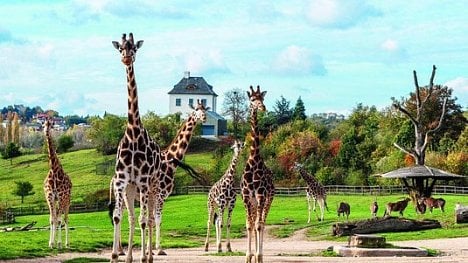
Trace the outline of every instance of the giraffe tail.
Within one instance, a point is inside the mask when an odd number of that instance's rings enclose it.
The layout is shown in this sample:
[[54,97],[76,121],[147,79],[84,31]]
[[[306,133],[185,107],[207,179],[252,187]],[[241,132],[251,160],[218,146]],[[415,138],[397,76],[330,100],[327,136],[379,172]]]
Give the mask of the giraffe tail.
[[218,217],[217,213],[215,211],[213,219],[213,225],[216,225],[216,221]]
[[328,213],[329,211],[329,210],[326,199],[325,198],[324,203],[325,207],[327,211]]
[[114,225],[113,218],[113,212],[115,208],[115,202],[112,197],[113,195],[113,178],[112,178],[110,183],[109,194],[108,210],[108,214],[111,221],[111,224]]

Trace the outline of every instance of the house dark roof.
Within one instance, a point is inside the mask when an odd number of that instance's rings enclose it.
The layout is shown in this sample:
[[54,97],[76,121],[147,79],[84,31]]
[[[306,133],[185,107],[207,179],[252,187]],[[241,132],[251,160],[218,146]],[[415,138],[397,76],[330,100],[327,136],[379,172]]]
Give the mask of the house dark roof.
[[217,113],[213,111],[206,111],[206,114],[210,116],[215,119],[220,120],[224,120],[224,117],[223,117]]
[[219,96],[213,91],[213,87],[206,82],[203,77],[194,77],[186,76],[180,80],[168,94],[191,94],[204,95],[206,94],[208,95]]

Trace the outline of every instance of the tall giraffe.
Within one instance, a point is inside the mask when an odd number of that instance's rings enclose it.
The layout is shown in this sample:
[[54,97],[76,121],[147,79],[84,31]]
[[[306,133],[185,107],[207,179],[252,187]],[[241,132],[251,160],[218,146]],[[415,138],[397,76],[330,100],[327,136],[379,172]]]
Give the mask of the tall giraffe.
[[146,247],[145,243],[146,239],[145,235],[148,217],[149,182],[151,178],[155,177],[160,168],[161,161],[160,150],[159,146],[152,140],[142,124],[140,118],[138,104],[137,88],[135,77],[133,64],[135,60],[136,51],[142,46],[143,41],[134,42],[133,34],[131,32],[127,40],[124,33],[121,42],[113,41],[113,46],[121,53],[121,61],[126,66],[127,80],[128,102],[128,119],[124,136],[119,143],[116,159],[115,173],[112,179],[115,201],[115,207],[113,215],[114,230],[113,248],[111,262],[117,262],[119,255],[118,249],[120,242],[120,233],[123,205],[124,200],[128,211],[130,229],[129,234],[128,249],[126,261],[131,262],[133,258],[132,254],[133,240],[135,225],[134,200],[139,193],[140,207],[140,212],[139,221],[141,229],[141,262],[146,262],[147,258],[145,251]]
[[151,211],[154,211],[154,217],[150,218],[149,238],[150,236],[149,249],[151,251],[152,241],[153,226],[156,225],[156,247],[158,255],[166,255],[161,246],[161,238],[160,233],[162,217],[162,212],[165,200],[172,193],[174,186],[174,175],[179,164],[183,159],[188,147],[197,124],[206,121],[206,112],[210,108],[204,106],[198,99],[196,107],[191,106],[193,110],[187,119],[178,131],[174,139],[161,153],[161,168],[156,178],[152,179],[150,183],[151,185],[150,189],[155,193],[155,199],[151,198]]
[[57,247],[61,249],[61,235],[62,215],[63,217],[63,222],[65,226],[65,247],[69,248],[68,216],[70,204],[72,183],[68,175],[64,172],[56,152],[50,132],[50,129],[52,125],[50,119],[46,119],[44,125],[44,131],[48,148],[49,171],[44,183],[44,187],[45,197],[48,204],[50,215],[50,230],[49,247],[53,248],[55,243],[56,233],[58,227],[58,234]]
[[324,213],[324,208],[328,209],[326,198],[326,190],[323,185],[318,182],[315,177],[309,174],[305,169],[302,164],[295,162],[294,169],[298,171],[303,179],[305,180],[308,186],[306,190],[308,206],[308,219],[307,223],[310,223],[312,206],[311,208],[311,199],[313,199],[313,211],[316,211],[316,204],[318,201],[319,207],[320,205],[321,214],[320,218],[317,216],[318,221],[323,221]]
[[266,110],[263,102],[266,91],[261,92],[258,85],[256,91],[250,86],[251,93],[247,92],[250,102],[250,118],[251,132],[250,132],[252,144],[250,147],[250,152],[242,178],[241,187],[243,201],[246,211],[247,246],[246,258],[246,262],[251,262],[253,255],[251,251],[251,240],[255,236],[255,255],[256,263],[263,263],[263,237],[265,226],[265,222],[275,193],[275,189],[273,183],[273,174],[266,166],[260,154],[260,138],[257,123],[257,110],[264,111]]
[[[222,252],[221,237],[221,232],[223,224],[224,209],[228,208],[226,236],[227,242],[227,251],[231,253],[230,237],[231,217],[236,201],[236,192],[234,188],[234,178],[239,155],[244,145],[239,140],[235,140],[231,148],[232,148],[234,152],[229,167],[222,177],[211,187],[208,197],[208,211],[207,234],[205,242],[205,251],[208,251],[210,231],[210,227],[214,219],[216,230],[216,240],[218,252]],[[218,211],[218,215],[216,215],[216,208]]]

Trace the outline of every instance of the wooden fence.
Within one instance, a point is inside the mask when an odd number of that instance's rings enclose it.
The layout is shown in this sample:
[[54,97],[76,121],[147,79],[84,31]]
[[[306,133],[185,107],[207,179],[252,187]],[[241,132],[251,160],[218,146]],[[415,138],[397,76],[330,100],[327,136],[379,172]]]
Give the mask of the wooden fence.
[[[407,192],[404,186],[356,186],[334,185],[325,186],[328,194],[333,194],[372,195],[377,195],[406,194]],[[2,213],[13,213],[15,216],[41,214],[48,214],[48,207],[45,205],[38,205],[20,206],[12,208],[8,208]],[[77,203],[71,205],[70,209],[70,213],[77,213],[101,211],[107,210],[108,207],[106,201],[93,204]],[[444,194],[458,194],[463,195],[468,194],[468,187],[448,186],[439,185],[434,188],[433,194],[437,195]],[[211,187],[209,186],[186,186],[188,187],[175,188],[173,194],[175,195],[198,194],[204,194],[208,193]],[[305,196],[306,187],[300,187],[286,188],[278,187],[276,190],[276,195],[283,196]],[[0,223],[7,220],[2,215],[0,218]],[[6,202],[4,207],[8,207],[8,203]],[[236,189],[239,194],[240,189]]]

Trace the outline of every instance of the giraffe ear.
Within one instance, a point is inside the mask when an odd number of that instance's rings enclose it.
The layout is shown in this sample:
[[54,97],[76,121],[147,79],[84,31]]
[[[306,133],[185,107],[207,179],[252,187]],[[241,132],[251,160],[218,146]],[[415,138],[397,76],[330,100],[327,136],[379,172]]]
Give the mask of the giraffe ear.
[[266,96],[267,91],[265,91],[261,92],[262,99],[263,97],[264,99],[265,94]]
[[136,48],[138,49],[142,46],[144,41],[143,40],[139,40],[138,42],[137,40]]
[[189,106],[190,108],[195,110],[195,106],[194,108],[193,104],[189,104]]
[[112,41],[113,46],[117,49],[119,50],[120,46],[120,44],[116,41]]
[[209,107],[207,107],[206,106],[205,111],[207,111],[211,108]]
[[247,94],[250,99],[251,95],[249,91],[247,91]]

